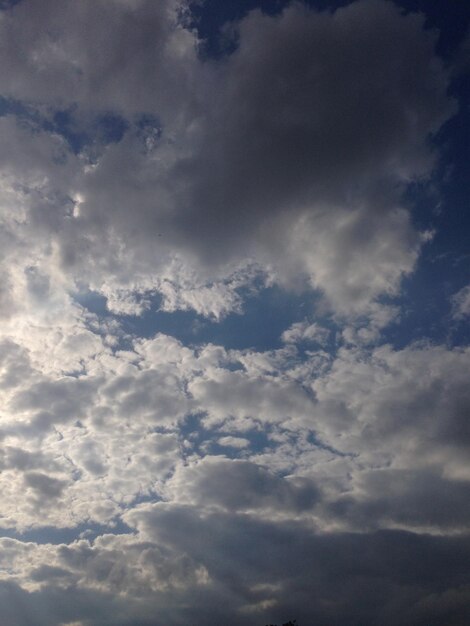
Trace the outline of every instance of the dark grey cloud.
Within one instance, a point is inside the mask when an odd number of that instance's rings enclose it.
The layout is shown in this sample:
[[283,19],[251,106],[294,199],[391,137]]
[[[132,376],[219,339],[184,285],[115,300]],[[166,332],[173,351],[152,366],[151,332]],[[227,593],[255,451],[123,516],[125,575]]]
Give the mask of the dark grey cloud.
[[67,580],[72,578],[70,572],[62,568],[49,565],[45,564],[40,566],[36,569],[32,571],[30,575],[32,580],[37,582],[41,582],[46,581],[50,583],[56,579],[63,579]]
[[58,469],[57,463],[40,451],[31,451],[7,445],[2,448],[0,455],[0,467],[3,469],[16,469],[23,471],[41,469],[46,469],[51,470]]
[[[39,565],[33,552],[29,552],[26,560],[32,572],[30,578],[38,588],[27,593],[13,584],[2,584],[12,598],[21,597],[25,614],[39,613],[35,623],[53,625],[71,622],[96,625],[115,624],[126,626],[175,624],[214,625],[222,623],[235,626],[241,622],[252,626],[296,616],[300,624],[322,623],[340,626],[372,626],[378,623],[388,626],[439,626],[443,622],[455,626],[464,626],[470,602],[468,579],[469,537],[465,534],[447,537],[392,531],[365,533],[315,533],[308,525],[223,513],[202,514],[196,507],[162,504],[142,507],[126,515],[127,521],[140,529],[137,535],[104,535],[92,545],[83,540],[66,546],[44,546],[51,565]],[[22,626],[22,612],[18,611],[8,624]]]
[[270,511],[271,515],[280,514],[284,511],[291,516],[303,511],[311,510],[319,497],[319,491],[313,481],[296,477],[290,480],[277,476],[256,464],[245,461],[236,461],[215,457],[206,457],[198,465],[179,469],[170,483],[170,490],[174,492],[173,499],[191,502],[202,507],[219,507],[234,512],[248,510]]
[[391,2],[357,2],[332,14],[313,11],[295,4],[275,18],[253,12],[239,24],[239,44],[234,54],[216,63],[205,63],[212,77],[205,87],[205,107],[185,130],[177,144],[164,133],[151,158],[135,151],[131,136],[106,153],[99,166],[85,181],[80,227],[110,230],[130,246],[132,259],[144,263],[151,240],[157,241],[152,253],[156,261],[172,249],[195,262],[202,261],[210,277],[248,255],[277,268],[279,280],[303,277],[326,292],[329,303],[339,310],[362,310],[381,293],[395,293],[401,276],[412,270],[421,241],[401,203],[400,194],[407,182],[428,177],[435,161],[428,140],[454,112],[454,104],[447,94],[448,76],[434,49],[436,35],[423,29],[423,18],[417,15],[403,16]]
[[[4,65],[0,91],[49,111],[72,106],[78,127],[97,109],[119,111],[129,118],[121,142],[84,148],[78,157],[69,152],[65,140],[36,122],[33,132],[5,129],[12,145],[4,156],[17,178],[37,171],[36,180],[29,175],[27,201],[33,232],[59,247],[54,259],[71,280],[84,281],[113,299],[121,286],[130,290],[163,289],[164,278],[177,283],[201,281],[227,278],[248,255],[286,284],[305,282],[325,292],[329,305],[341,312],[364,312],[380,294],[395,294],[402,276],[412,270],[422,241],[399,197],[408,182],[429,178],[435,159],[428,140],[456,110],[447,92],[449,75],[434,51],[436,33],[425,29],[422,15],[404,15],[390,2],[364,0],[330,13],[319,13],[295,2],[275,18],[253,11],[238,24],[238,49],[218,62],[197,59],[195,34],[177,25],[174,17],[181,3],[115,2],[45,2],[40,13],[26,0],[2,15]],[[153,113],[149,132],[135,123],[141,113]],[[182,267],[178,280],[167,265],[176,254]],[[238,298],[226,299],[229,306],[239,308]],[[23,147],[34,144],[33,154]],[[212,309],[198,302],[201,311]]]
[[453,480],[443,477],[431,469],[423,470],[384,469],[365,472],[356,477],[354,494],[346,494],[330,505],[332,519],[342,519],[359,530],[381,527],[398,527],[422,529],[426,531],[445,531],[461,532],[468,529],[470,521],[470,508],[469,504],[470,484],[467,480]]
[[[283,226],[294,219],[296,212],[334,212],[338,206],[363,207],[368,215],[389,210],[397,200],[390,187],[429,173],[433,158],[427,143],[430,134],[437,131],[454,109],[446,94],[447,80],[443,66],[434,53],[435,33],[423,31],[423,17],[418,15],[403,16],[394,4],[367,0],[352,4],[334,13],[317,13],[299,4],[288,7],[281,16],[270,17],[254,11],[239,26],[238,49],[217,68],[222,84],[209,111],[207,125],[197,155],[176,165],[181,177],[192,179],[190,221],[191,245],[203,244],[205,253],[226,256],[229,242],[236,248],[259,233],[275,215],[284,215]],[[355,246],[378,234],[380,226],[364,219],[345,244]],[[202,239],[193,236],[196,227]]]
[[2,607],[2,619],[5,626],[29,626],[34,623],[38,626],[60,626],[76,622],[87,625],[92,623],[101,626],[108,626],[110,615],[114,616],[115,624],[130,626],[131,622],[123,616],[129,609],[129,600],[125,603],[109,595],[79,590],[75,588],[64,589],[52,587],[42,592],[28,593],[15,584],[2,581],[0,585],[0,603]]
[[[359,626],[376,624],[397,625],[439,624],[442,615],[447,614],[451,624],[464,625],[470,601],[466,561],[469,549],[468,537],[437,537],[396,532],[316,535],[303,526],[259,521],[242,516],[213,515],[200,518],[194,509],[159,505],[127,515],[127,520],[138,524],[142,532],[165,545],[175,546],[204,563],[213,579],[225,587],[226,622],[237,624],[236,609],[258,606],[259,611],[245,613],[246,624],[255,624],[275,621],[276,615],[297,617],[300,623],[351,624]],[[261,600],[274,599],[276,604],[269,608],[263,608]],[[222,618],[220,613],[207,621],[214,624]],[[194,620],[199,623],[196,603]],[[203,601],[208,601],[209,597],[203,595]]]
[[181,112],[185,107],[185,98],[191,100],[191,59],[195,57],[194,39],[188,31],[176,27],[182,2],[171,0],[156,4],[150,1],[127,2],[86,0],[78,5],[72,1],[47,0],[39,6],[29,0],[24,0],[0,15],[1,51],[4,61],[0,75],[1,94],[23,101],[42,102],[59,106],[82,103],[87,107],[109,110],[117,109],[168,112],[177,101]]
[[37,472],[29,472],[24,475],[25,486],[30,487],[41,500],[49,500],[57,498],[61,495],[66,485],[66,482],[43,473]]

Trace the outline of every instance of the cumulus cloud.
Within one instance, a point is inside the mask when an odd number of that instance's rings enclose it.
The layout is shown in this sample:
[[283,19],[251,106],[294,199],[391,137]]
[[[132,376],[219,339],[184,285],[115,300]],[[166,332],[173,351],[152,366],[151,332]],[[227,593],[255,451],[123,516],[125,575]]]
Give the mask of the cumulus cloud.
[[[433,53],[433,34],[423,32],[419,16],[403,17],[392,4],[368,2],[353,4],[334,13],[317,13],[295,4],[273,19],[254,11],[239,26],[238,48],[222,67],[227,86],[220,94],[209,134],[202,136],[202,153],[189,159],[182,172],[190,171],[196,181],[192,193],[190,246],[201,244],[203,253],[225,259],[231,248],[249,250],[252,241],[280,257],[285,278],[299,271],[309,276],[313,285],[326,291],[330,304],[344,310],[361,310],[380,293],[393,293],[402,274],[412,269],[420,241],[393,187],[429,174],[433,159],[425,141],[454,110],[447,97],[445,73]],[[433,93],[433,112],[428,107],[428,96]],[[205,239],[193,236],[196,228]],[[419,110],[426,108],[425,120]]]
[[[417,624],[434,609],[445,613],[448,597],[454,597],[457,614],[464,614],[467,600],[456,571],[425,582],[420,568],[409,574],[410,561],[403,554],[424,553],[438,565],[440,554],[465,551],[465,536],[454,540],[410,533],[464,532],[469,520],[465,440],[452,434],[464,423],[466,352],[420,345],[400,351],[377,347],[371,357],[364,349],[344,348],[325,371],[311,373],[314,395],[295,415],[279,406],[279,398],[260,383],[249,410],[254,422],[277,411],[280,419],[263,451],[241,448],[252,457],[242,461],[221,457],[181,457],[178,433],[149,433],[154,418],[147,412],[138,417],[138,404],[121,414],[109,401],[132,389],[137,395],[139,376],[157,367],[170,369],[178,383],[206,378],[209,372],[241,375],[229,369],[234,362],[252,364],[242,375],[253,385],[270,361],[270,386],[287,396],[300,393],[308,379],[285,385],[297,365],[289,352],[275,357],[256,353],[228,352],[214,346],[198,352],[162,335],[153,340],[137,341],[134,354],[108,356],[94,373],[102,400],[86,410],[79,424],[63,424],[60,441],[51,436],[40,449],[6,447],[2,466],[10,472],[21,472],[32,497],[9,521],[15,525],[72,524],[87,517],[104,523],[121,513],[125,522],[139,534],[109,535],[58,546],[3,540],[15,554],[4,577],[29,590],[26,603],[74,584],[105,604],[108,592],[138,598],[135,616],[151,610],[157,592],[161,608],[177,623],[188,623],[188,612],[174,613],[174,601],[189,602],[197,623],[204,619],[204,603],[216,611],[223,596],[234,624],[241,614],[273,620],[277,610],[322,619],[344,620],[351,610],[359,611],[356,599],[367,571],[369,591],[379,578],[388,582],[379,588],[385,599],[381,622],[394,624],[396,603],[405,608],[413,597],[417,613],[403,612],[402,624]],[[357,570],[348,570],[346,587],[334,613],[316,600],[339,596],[331,587],[328,575],[345,571],[345,563],[335,561],[343,551],[356,555]],[[235,429],[237,424],[230,417],[234,400],[214,393],[227,424]],[[56,517],[37,504],[58,499],[70,512]],[[189,412],[207,410],[212,392],[194,396]],[[131,504],[150,490],[157,490],[164,501],[159,504]],[[377,618],[377,607],[362,602],[361,619]],[[318,581],[306,598],[299,578]],[[13,491],[4,490],[4,508],[20,487],[13,484]],[[80,601],[72,618],[83,619],[85,609]],[[158,406],[158,394],[142,404]],[[390,551],[402,554],[390,567]],[[30,393],[27,408],[31,409],[35,395]],[[419,594],[413,576],[420,577]],[[265,362],[261,372],[252,365]],[[131,616],[123,624],[136,623]],[[247,396],[242,389],[239,401]]]
[[[469,479],[466,407],[469,402],[466,377],[469,356],[467,350],[419,344],[397,351],[388,346],[374,348],[342,347],[335,358],[324,358],[319,366],[317,353],[296,354],[294,346],[274,353],[231,351],[212,345],[200,350],[190,348],[163,334],[149,340],[135,340],[134,351],[107,353],[89,359],[81,377],[58,377],[35,369],[18,346],[6,343],[2,392],[4,398],[1,431],[5,444],[0,461],[4,472],[4,526],[39,526],[46,521],[67,527],[88,518],[100,522],[110,521],[126,506],[143,496],[182,498],[202,506],[204,502],[228,508],[265,511],[284,510],[296,514],[308,509],[299,502],[322,503],[314,514],[321,528],[333,523],[355,528],[361,516],[353,504],[376,513],[368,515],[372,524],[379,524],[377,482],[405,476],[406,489],[419,491],[434,501],[448,502],[448,493],[464,493]],[[399,515],[399,498],[406,498],[389,487],[390,508],[399,518],[388,523],[410,529],[423,526],[424,505],[415,507],[416,518]],[[212,440],[246,460],[237,462],[216,458],[196,463]],[[34,504],[38,497],[58,500],[65,506],[39,511]],[[14,494],[24,484],[30,494],[19,507]],[[193,415],[199,415],[199,431],[187,430]],[[467,513],[464,507],[454,523],[464,525]],[[438,528],[443,522],[431,516],[427,523]],[[264,431],[263,445],[255,442]],[[184,469],[185,458],[192,464]],[[206,448],[197,447],[205,439]]]
[[[42,102],[61,106],[79,103],[89,107],[107,110],[118,108],[133,111],[171,109],[177,101],[180,112],[184,95],[189,96],[187,89],[195,56],[194,38],[188,30],[178,26],[178,12],[184,5],[177,0],[167,0],[159,5],[146,1],[135,4],[115,0],[95,3],[87,0],[78,7],[74,2],[60,2],[48,0],[40,10],[31,1],[19,2],[9,10],[1,12],[1,50],[5,62],[0,75],[2,95],[24,101]],[[122,90],[123,82],[127,88]]]
[[469,400],[466,382],[466,373],[469,354],[466,348],[447,349],[441,346],[415,345],[396,351],[387,346],[380,347],[368,354],[356,349],[341,350],[328,375],[314,381],[313,385],[322,415],[321,420],[325,438],[344,450],[360,449],[374,457],[383,440],[388,448],[395,443],[396,463],[416,465],[437,462],[451,475],[468,477],[465,460],[466,450],[469,444],[467,410]]
[[[381,294],[396,295],[402,276],[412,271],[422,242],[399,195],[408,182],[429,177],[435,160],[427,141],[456,109],[447,95],[448,76],[434,50],[435,34],[424,30],[421,15],[404,15],[391,3],[363,0],[331,13],[319,13],[295,3],[273,18],[254,10],[238,24],[237,50],[217,63],[197,57],[197,36],[176,19],[184,7],[179,3],[86,3],[80,4],[47,2],[40,14],[25,0],[0,16],[5,63],[0,85],[3,95],[30,103],[29,122],[18,131],[11,117],[2,119],[12,139],[4,157],[14,181],[28,179],[27,203],[34,199],[27,221],[50,249],[43,263],[106,294],[114,311],[138,311],[131,293],[161,291],[166,310],[193,308],[201,314],[218,318],[241,307],[232,276],[239,264],[254,260],[281,284],[306,283],[324,293],[327,304],[339,313],[364,314]],[[121,141],[86,143],[78,155],[70,150],[63,131],[49,132],[45,111],[65,110],[84,135],[91,111],[115,111],[126,119]],[[27,230],[15,228],[22,240]]]
[[[182,0],[82,0],[20,0],[0,10],[0,272],[0,493],[0,605],[5,626],[90,626],[152,624],[256,624],[298,618],[299,623],[420,625],[429,623],[464,624],[470,598],[467,580],[470,510],[468,348],[423,341],[398,346],[384,343],[384,331],[400,317],[401,282],[412,273],[431,232],[418,227],[407,193],[411,183],[427,184],[439,160],[432,140],[457,109],[448,89],[452,71],[436,53],[437,32],[425,27],[425,17],[381,0],[357,0],[333,11],[319,11],[298,2],[288,3],[273,16],[253,9],[230,26],[230,48],[216,59],[203,55],[190,4]],[[452,296],[453,320],[463,320],[469,313],[468,286]],[[271,321],[276,335],[267,349],[262,334]],[[237,341],[249,325],[255,340]]]

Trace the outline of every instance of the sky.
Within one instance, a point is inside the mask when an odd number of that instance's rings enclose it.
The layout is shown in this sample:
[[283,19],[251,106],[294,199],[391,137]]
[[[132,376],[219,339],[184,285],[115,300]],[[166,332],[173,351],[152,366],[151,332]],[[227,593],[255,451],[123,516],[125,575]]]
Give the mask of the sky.
[[297,620],[298,626],[467,626],[470,613],[470,247],[469,186],[470,4],[461,0],[3,0],[0,5],[0,620],[3,626],[258,626]]

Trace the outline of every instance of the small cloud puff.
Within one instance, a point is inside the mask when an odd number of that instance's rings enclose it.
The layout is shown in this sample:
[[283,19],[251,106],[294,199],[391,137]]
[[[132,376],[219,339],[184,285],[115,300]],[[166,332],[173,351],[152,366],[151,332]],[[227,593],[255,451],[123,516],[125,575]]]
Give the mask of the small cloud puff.
[[462,320],[470,316],[470,284],[460,290],[453,296],[451,300],[452,304],[452,315],[455,320]]
[[327,342],[330,334],[329,330],[315,323],[311,324],[305,320],[302,322],[298,322],[291,325],[287,330],[282,333],[281,338],[284,343],[303,343],[301,342],[316,343],[324,347]]
[[247,439],[242,437],[228,436],[220,437],[217,442],[220,446],[241,449],[248,447],[250,445],[250,441]]

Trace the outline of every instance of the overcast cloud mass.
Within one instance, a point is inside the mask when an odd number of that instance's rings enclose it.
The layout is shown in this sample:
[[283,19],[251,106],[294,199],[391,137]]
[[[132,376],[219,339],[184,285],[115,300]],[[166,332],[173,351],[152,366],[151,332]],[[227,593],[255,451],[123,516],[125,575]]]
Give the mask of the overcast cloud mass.
[[406,0],[233,0],[6,0],[0,3],[0,620],[4,626],[258,626],[298,619],[298,626],[467,626],[470,618],[470,276],[468,238],[470,7],[466,2]]

